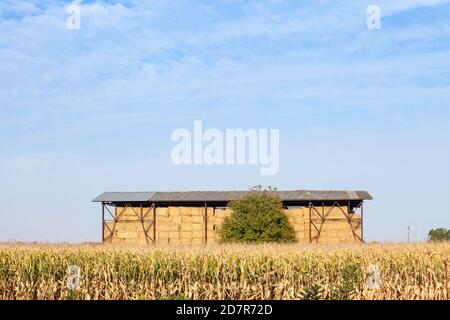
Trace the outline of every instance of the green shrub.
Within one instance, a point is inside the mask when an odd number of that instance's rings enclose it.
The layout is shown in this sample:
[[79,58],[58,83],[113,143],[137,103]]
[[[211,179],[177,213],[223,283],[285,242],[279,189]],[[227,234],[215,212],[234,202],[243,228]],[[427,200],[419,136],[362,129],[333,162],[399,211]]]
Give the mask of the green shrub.
[[341,277],[340,281],[334,289],[333,287],[330,298],[334,300],[348,300],[352,299],[354,294],[355,294],[356,290],[361,283],[362,278],[358,264],[354,262],[350,262],[344,266],[341,272]]
[[231,215],[225,219],[219,232],[222,242],[256,243],[273,242],[295,242],[295,232],[283,208],[282,202],[280,198],[269,191],[253,190],[239,200],[230,202],[230,207],[233,211]]
[[321,288],[319,285],[315,284],[305,288],[303,292],[301,294],[301,300],[320,300],[321,298]]
[[448,230],[445,228],[436,228],[438,229],[433,229],[429,231],[428,236],[429,241],[446,241],[450,240],[450,230]]

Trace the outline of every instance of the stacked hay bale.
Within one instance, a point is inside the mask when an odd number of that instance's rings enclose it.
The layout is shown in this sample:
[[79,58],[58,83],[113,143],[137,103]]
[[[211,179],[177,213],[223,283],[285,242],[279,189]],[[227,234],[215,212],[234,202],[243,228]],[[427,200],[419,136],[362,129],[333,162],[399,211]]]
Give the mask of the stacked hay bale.
[[156,221],[157,225],[156,230],[156,244],[200,244],[204,243],[204,208],[188,207],[169,207],[165,208],[156,208]]
[[170,242],[171,232],[178,232],[178,228],[179,224],[171,224],[171,218],[169,212],[169,208],[156,208],[156,239],[157,243],[162,244],[166,244]]
[[[353,225],[354,231],[352,231],[352,227],[348,221],[346,215],[348,208],[346,207],[323,207],[325,208],[316,207],[316,210],[311,210],[311,218],[313,222],[321,231],[318,243],[344,243],[361,242],[354,234],[354,233],[361,238],[361,219],[360,215],[352,213],[348,215],[351,220],[351,224]],[[317,231],[312,225],[311,232],[313,237],[317,235]],[[326,219],[322,224],[320,215],[325,216],[326,214]]]
[[[156,244],[205,244],[205,207],[188,207],[172,206],[170,207],[156,207]],[[311,211],[311,218],[314,223],[321,231],[318,243],[343,243],[360,242],[355,236],[344,212],[348,212],[346,207],[318,207]],[[109,228],[114,231],[111,243],[127,243],[146,244],[147,241],[140,218],[144,214],[144,227],[147,228],[153,221],[153,212],[148,208],[144,208],[118,207],[115,211],[116,217],[120,215],[119,220],[115,225],[112,221],[106,222]],[[285,211],[296,233],[297,241],[301,243],[309,243],[310,226],[312,238],[319,232],[309,223],[310,208],[292,208]],[[216,208],[208,207],[207,212],[207,243],[219,243],[219,231],[224,219],[232,213],[231,209],[225,208]],[[361,237],[361,217],[356,214],[350,214],[351,222],[357,236]],[[149,243],[153,243],[153,226],[148,231]],[[110,233],[109,229],[105,227],[105,239]],[[326,215],[326,221],[322,223],[321,216]]]
[[296,233],[296,238],[298,242],[309,242],[309,208],[294,208],[292,209],[286,209],[285,211],[288,218]]
[[181,239],[183,244],[187,243],[190,244],[201,244],[205,242],[205,219],[204,215],[205,213],[205,209],[201,207],[195,207],[189,208],[185,207],[181,207],[182,222],[181,231],[182,229]]
[[219,243],[220,239],[219,232],[221,226],[224,220],[227,216],[231,215],[232,212],[233,211],[227,208],[208,208],[208,243]]
[[[133,207],[116,207],[114,213],[115,217],[119,219],[115,226],[113,221],[106,222],[107,226],[104,231],[105,235],[105,238],[109,236],[112,229],[113,235],[111,239],[111,243],[127,243],[146,244],[147,242],[143,228],[146,227],[151,223],[152,215],[148,213],[149,209],[147,208]],[[144,222],[144,227],[141,222],[141,216],[145,216]]]
[[[347,212],[347,207],[324,207],[323,209],[318,207],[317,209],[322,215],[322,211],[327,214],[327,219],[333,219],[323,223],[321,232],[318,243],[359,242],[357,238],[353,236],[352,230],[350,225],[346,219],[346,215],[342,211]],[[285,210],[286,214],[296,233],[296,238],[299,243],[308,243],[310,227],[309,218],[309,208],[293,208]],[[208,243],[217,243],[219,239],[218,231],[225,217],[230,215],[233,212],[229,209],[216,209],[208,208]],[[312,210],[311,218],[319,229],[322,220],[316,211]],[[352,223],[356,226],[360,221],[360,216],[356,214],[351,215]],[[361,236],[361,228],[360,226],[354,230],[358,236]],[[318,233],[312,225],[312,236]]]

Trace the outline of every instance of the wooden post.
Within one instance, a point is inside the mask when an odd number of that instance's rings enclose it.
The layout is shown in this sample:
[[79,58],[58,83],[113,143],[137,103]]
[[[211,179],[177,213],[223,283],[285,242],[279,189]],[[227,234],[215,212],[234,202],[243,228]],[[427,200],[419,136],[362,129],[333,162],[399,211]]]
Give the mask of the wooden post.
[[312,229],[311,231],[312,227],[312,206],[310,201],[309,206],[309,242],[312,243]]
[[105,238],[104,234],[105,232],[105,205],[103,201],[102,203],[102,243],[104,242]]
[[363,219],[363,215],[364,211],[363,213],[364,202],[362,200],[361,205],[361,241],[364,242],[363,225],[364,227]]
[[[140,220],[142,227],[146,242],[147,245],[149,243],[148,238],[148,233],[145,226],[145,222],[143,210],[143,206],[144,205],[140,204],[140,215],[139,213]],[[136,213],[134,210],[134,209],[132,210]]]
[[152,203],[153,213],[153,243],[155,246],[156,242],[156,207],[155,203]]
[[207,212],[207,203],[205,203],[204,208],[205,209],[204,214],[204,222],[205,226],[204,231],[205,232],[204,237],[205,244],[207,244],[207,229],[208,225]]

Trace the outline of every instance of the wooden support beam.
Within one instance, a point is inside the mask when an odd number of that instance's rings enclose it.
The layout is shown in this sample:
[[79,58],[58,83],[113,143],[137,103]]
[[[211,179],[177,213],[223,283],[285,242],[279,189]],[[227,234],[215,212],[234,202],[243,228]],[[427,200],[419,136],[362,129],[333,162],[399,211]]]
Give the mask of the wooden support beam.
[[153,213],[153,244],[156,244],[156,207],[155,203],[152,203]]
[[206,245],[207,243],[207,230],[208,226],[207,209],[207,204],[205,201],[204,208],[204,226],[205,224],[204,231],[204,241]]
[[[149,243],[148,238],[147,230],[146,230],[144,222],[143,213],[143,207],[141,203],[140,208],[140,212],[138,216],[140,220],[142,227],[145,239],[147,244]],[[134,212],[134,209],[133,210]]]
[[311,231],[312,227],[312,204],[310,201],[309,206],[309,241],[311,244],[312,240],[312,229]]
[[102,202],[102,243],[104,242],[105,238],[104,233],[105,235],[105,204],[106,203]]
[[363,221],[363,201],[361,201],[361,242],[364,242],[363,229],[364,224]]

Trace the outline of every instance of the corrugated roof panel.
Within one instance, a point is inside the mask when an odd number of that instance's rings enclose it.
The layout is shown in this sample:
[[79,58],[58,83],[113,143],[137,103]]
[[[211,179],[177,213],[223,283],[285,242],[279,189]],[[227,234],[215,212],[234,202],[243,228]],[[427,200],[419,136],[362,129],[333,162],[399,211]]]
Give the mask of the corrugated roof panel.
[[93,200],[93,202],[144,202],[148,201],[152,198],[155,193],[156,192],[105,192]]

